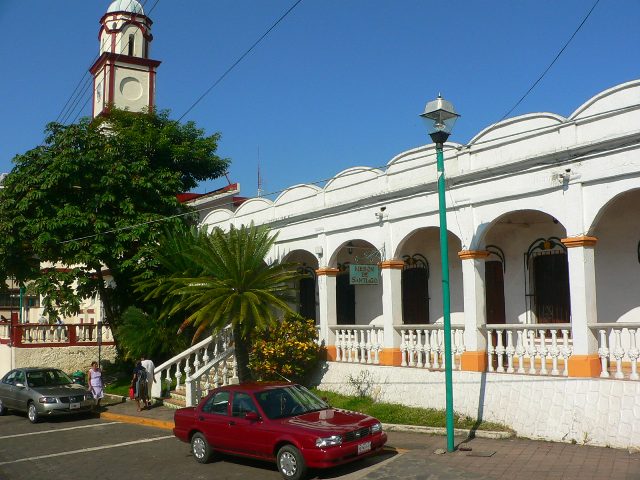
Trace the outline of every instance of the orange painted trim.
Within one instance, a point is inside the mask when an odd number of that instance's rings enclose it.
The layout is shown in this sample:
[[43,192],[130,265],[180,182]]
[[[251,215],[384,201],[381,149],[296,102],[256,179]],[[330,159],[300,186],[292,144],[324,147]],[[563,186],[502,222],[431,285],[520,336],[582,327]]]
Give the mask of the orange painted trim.
[[336,346],[330,346],[332,345],[328,346],[327,346],[325,351],[326,353],[326,360],[329,361],[336,361],[337,357],[337,351]]
[[570,237],[561,239],[561,241],[567,248],[582,247],[591,247],[595,246],[598,240],[596,237],[588,236],[580,236],[578,237]]
[[487,351],[464,351],[461,356],[461,370],[465,371],[482,372],[487,371],[488,362]]
[[168,430],[172,430],[175,426],[173,421],[165,421],[134,416],[104,412],[100,412],[98,416],[102,419],[110,420],[147,426]]
[[402,351],[398,348],[385,348],[380,352],[379,357],[379,361],[380,365],[395,366],[400,366],[402,362]]
[[490,254],[490,252],[485,250],[463,250],[459,252],[458,251],[458,255],[461,260],[474,259],[482,259],[487,258]]
[[573,355],[568,358],[568,377],[599,377],[601,372],[601,364],[599,356],[596,353],[591,355]]
[[400,260],[387,260],[380,263],[380,267],[383,269],[394,269],[399,270],[403,269],[405,265],[404,261]]
[[324,268],[320,268],[316,270],[316,274],[320,276],[323,275],[331,276],[336,277],[339,272],[339,270],[335,268],[331,268],[325,267]]

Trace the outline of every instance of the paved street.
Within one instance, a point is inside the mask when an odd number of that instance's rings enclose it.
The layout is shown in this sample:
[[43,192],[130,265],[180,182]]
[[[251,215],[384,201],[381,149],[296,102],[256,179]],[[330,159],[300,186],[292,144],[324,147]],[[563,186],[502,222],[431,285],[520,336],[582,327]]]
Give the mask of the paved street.
[[[74,418],[50,420],[32,426],[24,416],[12,414],[0,418],[0,480],[14,480],[39,478],[56,480],[86,478],[109,479],[173,479],[178,478],[201,479],[281,479],[273,464],[229,457],[207,465],[199,465],[191,456],[188,445],[176,440],[169,429],[174,412],[162,406],[138,414],[132,401],[121,404],[109,406],[101,418]],[[369,480],[397,479],[416,480],[602,480],[640,480],[640,453],[630,453],[626,450],[518,439],[496,440],[477,438],[462,444],[471,450],[438,455],[433,451],[446,445],[445,437],[411,433],[389,432],[389,444],[397,450],[343,467],[316,473],[316,479]]]
[[[73,418],[49,421],[32,426],[24,416],[11,414],[0,418],[0,480],[43,479],[60,480],[85,478],[106,479],[176,479],[180,478],[197,479],[281,479],[273,464],[269,463],[226,457],[219,461],[204,466],[195,462],[190,453],[189,445],[179,441],[167,430],[94,418]],[[366,466],[378,463],[393,455],[388,454],[362,463],[324,472],[320,478],[327,479],[351,477],[356,472],[359,477],[367,471]]]

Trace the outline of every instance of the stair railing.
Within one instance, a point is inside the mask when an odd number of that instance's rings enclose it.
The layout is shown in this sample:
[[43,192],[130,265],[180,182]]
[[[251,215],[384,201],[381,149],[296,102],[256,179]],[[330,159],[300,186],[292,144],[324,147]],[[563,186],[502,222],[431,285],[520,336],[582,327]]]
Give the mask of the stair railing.
[[[234,383],[238,383],[237,370],[236,364],[234,356],[235,347],[228,347],[223,350],[211,360],[198,369],[191,375],[185,377],[186,403],[187,407],[197,405],[202,397],[206,396],[211,388]],[[212,384],[210,375],[213,368],[215,375]],[[222,375],[219,375],[219,370],[222,366]],[[229,372],[229,364],[231,364],[231,372]]]
[[231,344],[232,338],[232,331],[229,325],[216,334],[211,335],[155,368],[154,373],[154,381],[152,387],[152,398],[164,398],[172,388],[172,384],[175,378],[175,389],[179,388],[183,383],[183,376],[186,381],[192,370],[199,371],[201,364],[208,364],[211,357],[215,357],[221,354]]

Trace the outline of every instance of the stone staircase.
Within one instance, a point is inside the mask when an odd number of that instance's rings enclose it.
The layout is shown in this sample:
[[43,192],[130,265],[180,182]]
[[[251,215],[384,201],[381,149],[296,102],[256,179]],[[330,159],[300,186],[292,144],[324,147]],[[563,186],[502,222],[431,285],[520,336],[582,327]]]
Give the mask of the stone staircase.
[[[177,355],[159,366],[155,370],[152,394],[154,398],[162,398],[164,403],[167,407],[178,408],[197,405],[201,397],[205,396],[209,390],[221,385],[237,382],[237,373],[231,329],[227,327],[222,331],[208,337]],[[168,386],[174,386],[167,394]]]
[[186,387],[180,387],[175,390],[169,392],[169,397],[162,400],[164,406],[173,409],[177,409],[181,408],[186,407]]

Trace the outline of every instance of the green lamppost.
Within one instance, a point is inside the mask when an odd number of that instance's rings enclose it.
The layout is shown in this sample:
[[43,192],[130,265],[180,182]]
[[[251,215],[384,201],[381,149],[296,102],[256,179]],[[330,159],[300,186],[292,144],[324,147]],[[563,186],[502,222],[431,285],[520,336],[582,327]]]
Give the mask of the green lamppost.
[[437,162],[440,234],[440,243],[442,270],[442,282],[444,329],[445,361],[446,413],[447,451],[454,452],[454,424],[453,401],[452,370],[451,332],[450,315],[450,293],[446,212],[445,181],[443,147],[449,136],[455,122],[459,116],[456,112],[452,104],[438,95],[437,99],[426,104],[424,113],[420,115],[427,123],[429,135],[436,146]]

